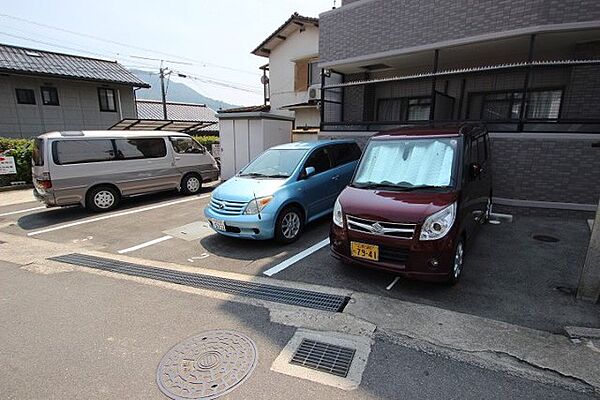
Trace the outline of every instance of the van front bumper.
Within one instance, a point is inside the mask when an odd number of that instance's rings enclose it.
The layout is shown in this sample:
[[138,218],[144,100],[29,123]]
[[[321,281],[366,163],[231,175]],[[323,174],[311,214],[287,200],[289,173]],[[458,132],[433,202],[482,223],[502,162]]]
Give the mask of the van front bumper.
[[[275,216],[271,214],[261,212],[260,219],[258,215],[225,215],[214,212],[209,206],[204,209],[204,214],[213,230],[218,233],[225,236],[247,239],[263,240],[272,239],[274,235]],[[225,231],[214,228],[213,220],[222,221],[225,225],[226,229]]]
[[[447,281],[451,275],[453,265],[454,243],[451,235],[435,241],[421,241],[417,239],[401,239],[361,233],[353,231],[349,232],[345,229],[332,224],[330,232],[330,248],[332,256],[348,264],[389,272],[405,278],[436,282]],[[374,261],[351,256],[350,241],[378,245],[380,260]]]

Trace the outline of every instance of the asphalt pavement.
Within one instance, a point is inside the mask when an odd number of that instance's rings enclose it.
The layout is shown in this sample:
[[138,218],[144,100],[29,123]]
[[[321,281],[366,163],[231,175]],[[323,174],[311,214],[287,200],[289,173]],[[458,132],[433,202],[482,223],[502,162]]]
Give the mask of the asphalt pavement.
[[3,399],[119,398],[160,399],[165,397],[156,386],[156,369],[163,355],[174,345],[189,337],[208,330],[221,329],[231,330],[245,334],[256,344],[258,359],[257,367],[247,380],[223,398],[234,399],[313,398],[350,399],[592,399],[593,395],[568,391],[554,386],[544,385],[406,348],[376,335],[372,338],[371,352],[358,390],[348,391],[272,371],[270,366],[296,331],[294,327],[272,322],[268,311],[262,307],[203,296],[185,291],[76,270],[42,270],[0,261],[0,347],[0,386]]

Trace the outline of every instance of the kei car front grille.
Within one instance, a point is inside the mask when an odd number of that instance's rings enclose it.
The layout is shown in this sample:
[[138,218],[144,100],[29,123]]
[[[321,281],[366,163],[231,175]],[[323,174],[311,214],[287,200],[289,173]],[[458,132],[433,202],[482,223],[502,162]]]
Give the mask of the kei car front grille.
[[347,215],[346,218],[348,229],[359,232],[370,234],[388,236],[406,239],[411,239],[413,236],[416,228],[416,224],[387,222],[370,220],[349,215]]
[[218,199],[213,196],[210,201],[210,209],[216,213],[226,215],[241,215],[246,207],[247,202],[241,202],[224,200]]
[[409,254],[409,250],[405,248],[395,248],[384,246],[379,246],[379,260],[383,262],[398,263],[404,264],[408,259]]

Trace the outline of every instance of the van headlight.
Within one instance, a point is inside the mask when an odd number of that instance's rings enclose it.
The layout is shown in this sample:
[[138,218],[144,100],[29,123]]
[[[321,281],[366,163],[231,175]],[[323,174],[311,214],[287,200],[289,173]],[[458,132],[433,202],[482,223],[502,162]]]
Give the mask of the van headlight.
[[273,196],[267,196],[255,199],[254,199],[249,202],[244,212],[245,215],[254,215],[259,213],[270,203],[273,198]]
[[342,208],[338,197],[338,199],[336,199],[333,211],[333,222],[336,226],[341,227],[343,227],[343,215]]
[[450,230],[455,220],[457,206],[456,201],[447,207],[427,217],[422,227],[420,235],[420,240],[435,240],[444,237]]

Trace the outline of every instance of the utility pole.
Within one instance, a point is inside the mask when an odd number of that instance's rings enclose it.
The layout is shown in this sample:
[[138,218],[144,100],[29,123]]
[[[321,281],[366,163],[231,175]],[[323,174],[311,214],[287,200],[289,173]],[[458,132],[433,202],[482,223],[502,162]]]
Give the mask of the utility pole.
[[161,87],[162,105],[163,111],[163,119],[166,120],[168,119],[167,116],[166,93],[165,85],[164,81],[165,77],[166,76],[172,73],[167,68],[163,68],[162,64],[162,60],[161,62],[161,66],[159,70],[160,81]]

